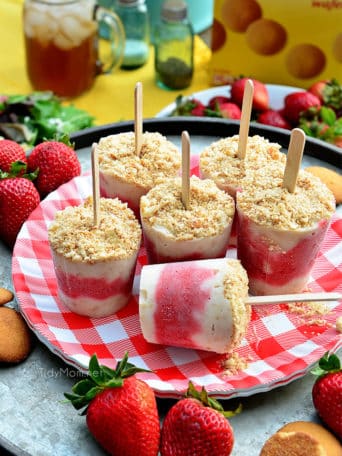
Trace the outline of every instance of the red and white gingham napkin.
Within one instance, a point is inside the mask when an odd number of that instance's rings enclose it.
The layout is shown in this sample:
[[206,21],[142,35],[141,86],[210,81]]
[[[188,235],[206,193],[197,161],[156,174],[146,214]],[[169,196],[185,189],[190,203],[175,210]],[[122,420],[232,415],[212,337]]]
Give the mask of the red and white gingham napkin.
[[[303,318],[288,310],[288,305],[261,306],[253,308],[252,318],[248,332],[237,352],[240,358],[248,359],[248,367],[234,375],[226,375],[223,366],[226,356],[200,351],[150,344],[145,341],[141,332],[138,314],[138,294],[140,271],[147,260],[143,246],[138,259],[134,284],[134,295],[126,307],[113,316],[97,319],[92,319],[74,314],[58,301],[55,276],[47,236],[47,228],[56,211],[82,202],[91,192],[91,178],[89,174],[74,179],[49,195],[31,215],[20,231],[13,253],[12,271],[14,287],[21,311],[29,325],[47,347],[68,363],[86,372],[90,356],[96,353],[101,363],[113,367],[127,350],[131,362],[154,372],[139,375],[162,397],[177,397],[183,394],[191,380],[217,397],[245,396],[278,387],[304,375],[310,367],[328,350],[335,350],[342,346],[342,336],[336,331],[335,324],[337,317],[342,314],[342,303],[329,303],[330,312],[324,316],[325,324],[310,324]],[[314,267],[310,287],[312,291],[342,291],[342,219],[335,216]],[[192,174],[198,174],[198,159],[192,156]],[[236,255],[233,249],[228,252],[229,257]]]

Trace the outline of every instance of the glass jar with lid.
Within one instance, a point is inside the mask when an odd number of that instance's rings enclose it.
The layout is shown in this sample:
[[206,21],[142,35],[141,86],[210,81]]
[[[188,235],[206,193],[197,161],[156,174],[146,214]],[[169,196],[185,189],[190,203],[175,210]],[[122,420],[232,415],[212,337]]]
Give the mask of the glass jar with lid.
[[124,26],[126,38],[124,56],[122,62],[121,67],[125,69],[134,69],[142,66],[147,62],[149,55],[149,43],[150,37],[148,12],[145,0],[116,0],[114,8],[115,12],[120,18]]
[[193,65],[194,35],[192,26],[188,18],[187,4],[182,0],[165,0],[161,9],[161,15],[159,24],[157,24],[154,35],[155,59],[155,68],[157,84],[162,88],[171,89],[182,89],[188,87],[191,83],[193,75]]

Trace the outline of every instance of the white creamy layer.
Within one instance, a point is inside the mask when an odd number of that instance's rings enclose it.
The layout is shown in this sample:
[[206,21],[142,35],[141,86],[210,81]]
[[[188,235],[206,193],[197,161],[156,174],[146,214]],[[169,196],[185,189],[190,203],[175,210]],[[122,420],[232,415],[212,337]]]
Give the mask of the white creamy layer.
[[[135,268],[137,257],[137,253],[126,259],[112,260],[93,263],[85,262],[75,262],[64,257],[56,252],[52,251],[54,265],[55,269],[62,271],[64,275],[69,275],[74,277],[78,277],[83,280],[99,279],[110,283],[118,279],[124,282],[129,281]],[[62,303],[75,313],[87,316],[94,318],[107,316],[116,312],[126,304],[130,298],[131,294],[118,294],[102,299],[97,299],[93,297],[82,296],[78,298],[74,298],[67,296],[62,292],[57,280],[58,295]]]
[[63,304],[67,307],[73,312],[80,315],[87,316],[91,318],[99,318],[108,316],[114,314],[126,305],[130,299],[130,295],[118,294],[114,296],[109,297],[105,299],[98,300],[93,298],[87,298],[83,296],[79,298],[71,298],[65,295],[58,289],[58,295]]
[[310,278],[310,273],[302,275],[298,275],[295,279],[289,281],[283,285],[273,285],[266,282],[268,281],[263,281],[255,279],[250,279],[250,293],[257,296],[274,295],[279,295],[306,292],[307,284]]
[[[186,295],[190,299],[189,305],[192,310],[192,316],[201,329],[195,334],[190,326],[186,339],[191,341],[191,347],[187,344],[187,348],[206,350],[225,354],[229,349],[234,328],[233,329],[234,320],[230,301],[224,297],[224,278],[230,271],[225,258],[219,259],[200,260],[191,262],[195,270],[199,268],[208,269],[214,272],[214,276],[199,283],[195,280],[196,274],[189,288],[196,290],[200,289],[209,292],[210,297],[200,312],[196,303],[192,307],[191,296],[188,289]],[[177,346],[184,346],[183,339],[177,340],[159,341],[157,335],[156,324],[159,330],[165,324],[171,323],[162,321],[156,322],[154,315],[159,306],[164,303],[157,303],[155,297],[161,275],[165,267],[174,270],[172,286],[178,289],[181,296],[183,284],[177,279],[177,269],[185,263],[169,263],[144,266],[141,273],[140,283],[139,304],[140,321],[143,334],[147,341],[153,343],[162,343]],[[171,312],[178,312],[178,308],[174,308]]]
[[261,226],[250,219],[237,207],[238,216],[241,224],[248,220],[248,226],[251,237],[251,239],[260,238],[260,237],[267,241],[271,250],[278,250],[284,252],[286,252],[292,249],[299,243],[306,238],[310,238],[320,230],[322,229],[318,223],[316,223],[311,227],[306,229],[304,228],[296,230],[285,230],[275,229],[269,226]]
[[100,170],[99,174],[101,193],[103,196],[113,198],[117,197],[121,199],[125,199],[125,201],[129,201],[129,205],[137,214],[139,211],[140,199],[142,195],[146,194],[149,188],[140,186],[134,183],[130,183],[121,181],[114,176],[108,175]]
[[144,234],[153,243],[155,250],[160,256],[174,258],[188,257],[195,254],[200,254],[204,258],[214,258],[222,253],[222,252],[228,245],[232,226],[232,222],[228,224],[222,232],[222,233],[215,236],[210,236],[205,238],[185,240],[179,240],[172,238],[164,227],[156,226],[151,226],[142,219],[142,226]]

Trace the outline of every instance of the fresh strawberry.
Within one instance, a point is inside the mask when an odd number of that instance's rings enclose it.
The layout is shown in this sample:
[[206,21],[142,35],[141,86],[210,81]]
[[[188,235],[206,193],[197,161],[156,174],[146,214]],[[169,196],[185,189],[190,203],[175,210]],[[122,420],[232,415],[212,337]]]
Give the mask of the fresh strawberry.
[[171,116],[205,116],[204,112],[206,107],[201,101],[193,97],[189,98],[178,95],[175,101],[176,108],[172,111]]
[[315,409],[322,420],[341,440],[342,438],[342,374],[341,363],[336,354],[329,354],[328,352],[319,360],[318,367],[311,372],[318,377],[312,388],[312,398]]
[[160,428],[158,412],[154,393],[148,384],[136,377],[136,372],[147,372],[128,363],[128,357],[127,353],[118,364],[115,370],[99,365],[96,355],[92,356],[89,365],[89,376],[74,385],[71,393],[65,393],[65,396],[77,410],[85,409],[82,414],[86,414],[87,426],[91,433],[99,443],[110,455],[121,456],[157,456],[159,447],[160,435]]
[[291,129],[291,126],[281,113],[280,111],[272,110],[273,109],[269,109],[267,110],[262,112],[258,115],[257,120],[259,123],[276,127],[286,129]]
[[13,162],[20,161],[27,164],[27,160],[25,152],[21,145],[12,140],[4,139],[0,141],[0,170],[5,172],[9,172]]
[[341,136],[335,137],[333,142],[335,146],[342,148],[342,134]]
[[302,113],[299,119],[299,127],[309,136],[316,138],[338,145],[342,135],[342,117],[337,118],[335,111],[331,108],[324,106],[318,108],[312,107]]
[[311,94],[312,93],[318,97],[323,105],[331,108],[335,110],[338,115],[342,115],[342,87],[336,79],[331,79],[333,80],[318,81],[311,86],[308,90]]
[[224,103],[231,102],[231,100],[229,97],[225,96],[217,95],[219,96],[215,96],[210,99],[207,104],[207,107],[213,110],[215,110],[219,109],[220,105]]
[[285,97],[284,104],[284,115],[293,125],[297,126],[299,122],[300,115],[306,111],[310,108],[315,107],[320,107],[321,105],[320,99],[315,95],[307,91],[300,92],[295,92],[290,94]]
[[323,96],[323,92],[326,86],[328,81],[326,80],[319,80],[321,81],[317,81],[310,86],[308,90],[311,93],[318,97],[322,104],[324,101]]
[[190,112],[190,115],[199,117],[203,117],[205,114],[205,110],[206,108],[204,104],[197,100],[193,100],[193,106]]
[[178,401],[168,412],[164,420],[161,435],[161,456],[227,456],[231,454],[234,442],[234,434],[231,426],[224,414],[225,413],[232,417],[232,412],[223,412],[222,406],[215,400],[209,397],[204,388],[200,391],[196,390],[193,384],[189,381],[189,387],[185,398]]
[[[266,86],[261,82],[257,80],[252,79],[254,87],[253,99],[252,104],[252,109],[258,111],[263,111],[269,108],[269,94]],[[244,90],[246,82],[249,78],[244,77],[233,82],[231,86],[231,100],[241,107],[242,105]]]
[[219,112],[223,118],[232,119],[240,119],[241,117],[241,110],[239,106],[234,103],[230,102],[225,102],[227,103],[221,103],[219,107]]
[[23,174],[23,177],[15,177],[22,175],[23,169],[27,166],[21,162],[13,162],[9,173],[0,173],[0,238],[11,248],[13,247],[18,234],[23,224],[31,213],[38,205],[40,201],[40,196],[33,182],[29,179],[35,177]]
[[42,198],[54,190],[74,177],[80,175],[81,170],[81,166],[77,155],[73,148],[63,142],[57,141],[45,141],[34,147],[28,158],[28,168],[30,172],[39,169],[38,177],[35,184]]

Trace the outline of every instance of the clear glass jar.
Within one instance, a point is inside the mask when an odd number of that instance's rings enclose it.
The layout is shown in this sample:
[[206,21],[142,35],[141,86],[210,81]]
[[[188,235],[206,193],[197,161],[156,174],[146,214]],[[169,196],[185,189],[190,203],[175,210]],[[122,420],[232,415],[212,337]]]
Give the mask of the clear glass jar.
[[126,37],[126,41],[124,55],[121,66],[121,68],[128,69],[134,69],[142,66],[147,62],[149,55],[150,34],[149,29],[149,20],[147,8],[144,0],[117,0],[115,6],[115,12],[120,18],[124,26]]
[[183,0],[166,0],[162,5],[160,22],[156,27],[154,35],[155,39],[155,68],[157,85],[166,89],[182,89],[188,87],[191,83],[193,75],[193,63],[194,35],[192,26],[188,18],[187,5]]

